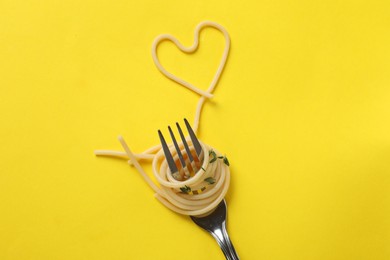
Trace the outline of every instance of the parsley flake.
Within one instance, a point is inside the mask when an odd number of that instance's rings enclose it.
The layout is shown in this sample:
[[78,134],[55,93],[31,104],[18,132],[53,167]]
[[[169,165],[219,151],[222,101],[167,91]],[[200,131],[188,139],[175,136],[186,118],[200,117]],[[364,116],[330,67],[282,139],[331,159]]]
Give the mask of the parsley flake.
[[187,195],[190,191],[191,193],[191,188],[186,185],[184,187],[180,187],[180,189],[183,193],[187,193]]
[[207,182],[210,184],[214,184],[215,183],[215,179],[213,177],[209,177],[203,180]]
[[228,166],[230,166],[230,164],[227,157],[226,156],[223,158],[223,162]]
[[212,163],[216,161],[217,160],[217,156],[215,152],[212,150],[209,151],[209,156],[213,158],[208,162],[211,163]]

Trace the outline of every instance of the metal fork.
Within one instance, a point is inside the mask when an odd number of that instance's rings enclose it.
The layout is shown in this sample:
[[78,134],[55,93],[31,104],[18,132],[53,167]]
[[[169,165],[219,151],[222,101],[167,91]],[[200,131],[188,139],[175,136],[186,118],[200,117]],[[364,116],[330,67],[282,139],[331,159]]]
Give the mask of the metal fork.
[[[168,165],[173,177],[178,180],[184,180],[191,177],[191,173],[195,173],[198,167],[197,165],[200,161],[202,154],[202,148],[195,134],[187,120],[184,119],[185,124],[194,148],[196,154],[192,154],[188,144],[178,122],[176,125],[187,155],[189,163],[186,162],[173,133],[171,128],[168,125],[168,129],[175,148],[180,161],[181,169],[178,168],[166,142],[160,130],[158,132],[161,143]],[[227,213],[226,202],[224,199],[212,212],[205,216],[200,217],[190,216],[193,221],[199,226],[211,234],[215,238],[224,254],[226,259],[231,260],[240,260],[226,230]]]

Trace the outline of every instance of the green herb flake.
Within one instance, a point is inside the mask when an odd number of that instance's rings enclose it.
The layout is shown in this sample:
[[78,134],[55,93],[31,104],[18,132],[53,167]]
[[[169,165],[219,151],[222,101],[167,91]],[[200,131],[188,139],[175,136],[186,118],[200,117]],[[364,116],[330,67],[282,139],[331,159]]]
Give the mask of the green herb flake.
[[215,183],[215,179],[213,177],[209,177],[203,180],[207,182],[210,184],[214,184]]
[[218,159],[216,157],[212,158],[209,162],[210,163],[212,163],[216,161]]
[[209,156],[213,158],[208,162],[211,163],[212,163],[216,161],[217,160],[217,156],[215,152],[212,150],[209,151]]
[[225,157],[223,156],[218,156],[219,159],[223,159]]
[[184,187],[180,187],[180,190],[184,193],[189,194],[187,193],[191,192],[191,188],[186,185]]
[[206,171],[202,166],[201,168],[202,170],[206,172]]
[[223,162],[228,166],[230,166],[230,164],[227,157],[226,156],[223,158]]

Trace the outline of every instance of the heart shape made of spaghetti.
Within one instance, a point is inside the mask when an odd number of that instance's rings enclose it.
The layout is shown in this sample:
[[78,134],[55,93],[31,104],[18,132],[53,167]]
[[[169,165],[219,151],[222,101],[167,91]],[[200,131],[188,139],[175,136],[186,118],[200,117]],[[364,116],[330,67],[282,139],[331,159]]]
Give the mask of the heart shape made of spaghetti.
[[[155,64],[162,74],[163,74],[170,79],[181,85],[206,98],[211,98],[214,89],[220,78],[226,63],[230,48],[230,38],[228,33],[225,28],[218,24],[214,22],[208,21],[203,21],[195,27],[194,37],[194,41],[192,45],[188,47],[183,46],[178,39],[171,35],[167,34],[163,34],[158,36],[154,41],[152,47],[152,56]],[[181,51],[188,54],[193,53],[198,49],[199,45],[199,39],[200,31],[206,27],[210,27],[218,30],[224,35],[225,41],[225,46],[223,54],[218,68],[207,90],[203,90],[196,87],[192,84],[182,79],[167,71],[161,64],[158,58],[157,53],[157,49],[160,43],[166,40],[171,42]]]

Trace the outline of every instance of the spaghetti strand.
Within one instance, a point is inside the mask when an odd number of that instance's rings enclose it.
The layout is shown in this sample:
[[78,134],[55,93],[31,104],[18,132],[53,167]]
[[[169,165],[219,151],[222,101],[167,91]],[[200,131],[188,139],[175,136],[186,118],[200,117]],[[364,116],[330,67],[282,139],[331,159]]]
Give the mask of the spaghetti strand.
[[[155,193],[155,197],[165,206],[175,212],[180,214],[196,216],[204,214],[209,212],[217,206],[224,198],[228,190],[230,182],[230,171],[224,157],[215,149],[201,142],[203,153],[202,167],[189,179],[182,181],[177,181],[172,177],[162,149],[160,145],[154,146],[137,155],[132,152],[122,136],[117,137],[125,151],[95,150],[95,155],[100,156],[109,156],[127,159],[129,164],[134,166],[146,182]],[[164,34],[157,37],[152,44],[152,58],[158,70],[168,78],[187,88],[200,96],[199,100],[196,107],[193,126],[194,131],[196,134],[199,128],[200,118],[203,106],[207,99],[213,97],[213,92],[221,76],[227,60],[230,48],[230,38],[228,33],[225,28],[215,22],[207,21],[203,21],[195,28],[193,45],[187,47],[183,46],[176,38],[168,34]],[[157,51],[159,44],[163,41],[170,41],[176,45],[182,52],[189,53],[193,53],[198,49],[200,31],[207,27],[214,28],[222,33],[225,39],[225,48],[218,69],[206,91],[196,87],[190,83],[183,80],[168,72],[161,64],[157,55]],[[140,160],[151,161],[154,176],[158,183],[154,183],[139,163]],[[177,161],[177,153],[171,144],[170,151],[173,156]],[[182,153],[186,154],[182,141],[179,145]],[[192,153],[195,152],[191,141],[187,139]],[[215,158],[210,160],[210,155],[216,156]]]

